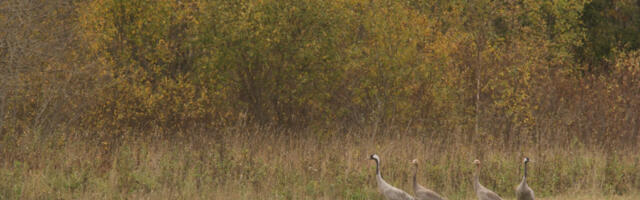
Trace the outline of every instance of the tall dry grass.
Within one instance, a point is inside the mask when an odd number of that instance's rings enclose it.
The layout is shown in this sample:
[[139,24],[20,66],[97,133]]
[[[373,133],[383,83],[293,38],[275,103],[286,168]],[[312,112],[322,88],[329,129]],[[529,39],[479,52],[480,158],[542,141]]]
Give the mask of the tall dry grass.
[[525,155],[532,159],[529,183],[540,199],[575,199],[577,193],[586,199],[637,199],[640,185],[640,156],[632,149],[610,151],[577,143],[572,145],[537,148],[533,145],[516,149],[503,149],[501,144],[480,138],[476,144],[457,138],[432,139],[422,133],[387,130],[361,129],[287,131],[267,128],[230,128],[225,130],[196,132],[171,140],[156,138],[122,138],[120,144],[114,145],[61,133],[49,136],[27,133],[19,137],[14,145],[1,144],[6,148],[12,148],[0,163],[0,199],[382,199],[375,189],[375,163],[367,158],[374,152],[381,156],[383,177],[391,184],[409,191],[412,172],[410,160],[420,158],[419,182],[441,193],[451,199],[473,199],[473,190],[470,182],[473,169],[472,160],[477,158],[484,161],[481,182],[507,199],[514,199],[514,189],[521,177],[520,159]]

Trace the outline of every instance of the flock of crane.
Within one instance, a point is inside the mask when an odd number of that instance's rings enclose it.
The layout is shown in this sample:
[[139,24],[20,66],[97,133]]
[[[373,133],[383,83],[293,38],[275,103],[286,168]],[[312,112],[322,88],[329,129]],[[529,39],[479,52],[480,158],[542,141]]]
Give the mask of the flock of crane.
[[[388,200],[442,200],[446,199],[437,193],[418,184],[416,179],[418,167],[418,160],[415,159],[411,162],[414,164],[415,168],[413,179],[414,194],[415,198],[406,192],[389,184],[382,178],[380,170],[380,157],[376,154],[374,154],[369,157],[376,162],[376,178],[378,186],[378,191]],[[472,161],[476,166],[476,170],[473,182],[474,189],[479,200],[502,200],[502,198],[494,192],[481,185],[479,182],[479,175],[481,162],[477,160]],[[524,169],[524,173],[523,178],[516,191],[517,200],[534,200],[534,191],[526,184],[527,172],[527,163],[529,162],[529,158],[525,157],[523,161]]]

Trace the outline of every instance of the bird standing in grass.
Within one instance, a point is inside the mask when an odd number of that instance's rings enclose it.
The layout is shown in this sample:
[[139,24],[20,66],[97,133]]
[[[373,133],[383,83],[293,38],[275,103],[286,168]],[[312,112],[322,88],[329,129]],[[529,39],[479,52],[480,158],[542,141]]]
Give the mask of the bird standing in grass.
[[517,200],[534,200],[534,193],[532,189],[528,186],[526,182],[527,174],[527,163],[529,162],[529,158],[525,157],[523,161],[524,169],[524,173],[523,178],[516,190],[516,194]]
[[445,200],[440,195],[433,191],[425,188],[417,183],[417,177],[418,165],[418,161],[419,160],[415,159],[411,162],[414,164],[415,168],[413,179],[414,194],[416,199],[419,200]]
[[380,159],[378,155],[374,154],[370,156],[370,159],[375,160],[376,164],[376,178],[378,186],[378,191],[388,200],[414,200],[414,198],[407,193],[403,191],[388,184],[382,177],[380,171]]
[[477,165],[476,166],[476,172],[474,176],[474,181],[473,186],[479,200],[501,200],[503,199],[494,192],[486,188],[479,183],[479,177],[481,166],[480,167],[481,163],[479,160],[474,160],[473,164]]

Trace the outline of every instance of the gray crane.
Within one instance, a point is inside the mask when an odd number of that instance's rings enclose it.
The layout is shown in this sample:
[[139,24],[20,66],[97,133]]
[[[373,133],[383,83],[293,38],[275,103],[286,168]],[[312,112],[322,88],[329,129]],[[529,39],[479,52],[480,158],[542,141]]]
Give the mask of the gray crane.
[[517,200],[534,200],[534,193],[532,189],[528,186],[526,182],[527,174],[527,163],[530,161],[528,157],[525,157],[523,161],[524,169],[524,173],[523,178],[516,190],[516,194]]
[[481,162],[478,160],[474,160],[473,164],[477,165],[476,166],[476,172],[474,176],[474,189],[476,192],[477,196],[479,200],[501,200],[503,199],[494,192],[486,188],[479,183],[479,175],[481,170],[480,169]]
[[411,162],[413,163],[415,167],[413,179],[414,194],[416,199],[419,200],[444,200],[444,198],[440,196],[440,195],[433,191],[425,188],[417,183],[417,177],[418,165],[418,161],[419,160],[415,159]]
[[374,154],[370,156],[370,160],[371,159],[376,161],[376,178],[378,187],[378,191],[388,200],[416,200],[411,196],[407,193],[399,189],[392,186],[385,181],[382,177],[380,171],[380,159],[378,155]]

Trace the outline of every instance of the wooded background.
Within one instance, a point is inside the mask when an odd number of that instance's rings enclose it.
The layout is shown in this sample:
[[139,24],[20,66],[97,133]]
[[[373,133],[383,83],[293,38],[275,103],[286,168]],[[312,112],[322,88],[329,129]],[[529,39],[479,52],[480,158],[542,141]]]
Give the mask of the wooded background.
[[585,0],[459,1],[441,0],[425,1],[349,0],[327,1],[301,0],[247,0],[233,1],[165,0],[157,1],[135,0],[5,0],[0,3],[0,136],[5,140],[29,132],[45,135],[60,132],[109,140],[127,135],[157,133],[167,137],[192,130],[210,130],[242,124],[297,129],[355,128],[373,126],[382,129],[402,128],[435,137],[447,137],[455,133],[471,141],[478,135],[513,145],[544,140],[561,144],[577,140],[582,143],[612,146],[636,146],[640,140],[640,11],[639,0]]

